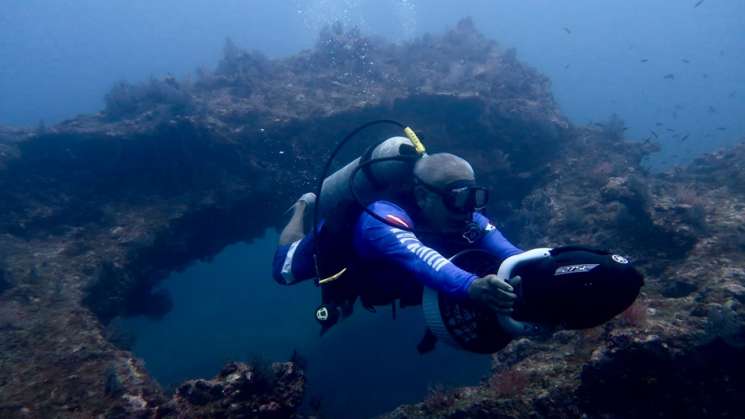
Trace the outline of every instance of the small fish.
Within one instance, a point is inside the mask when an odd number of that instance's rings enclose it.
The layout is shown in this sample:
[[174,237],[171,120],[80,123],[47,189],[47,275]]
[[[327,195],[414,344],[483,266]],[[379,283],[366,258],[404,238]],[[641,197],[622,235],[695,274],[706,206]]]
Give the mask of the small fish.
[[725,127],[718,127],[717,130],[722,131],[724,131],[728,129]]
[[694,8],[697,8],[703,4],[705,0],[699,0],[699,1],[695,3]]
[[675,132],[675,129],[669,128],[665,129],[669,132]]
[[565,27],[563,27],[563,29],[567,34],[571,34],[572,32],[569,28]]
[[564,67],[565,70],[570,68],[570,64],[566,64]]
[[680,141],[680,142],[684,142],[685,141],[689,138],[690,134],[687,134],[681,138]]
[[664,79],[666,79],[673,80],[675,77],[675,75],[671,73],[666,75],[665,74]]
[[687,59],[681,59],[682,62],[686,64],[688,64],[691,62]]
[[732,91],[729,95],[728,97],[731,98],[735,98],[736,94],[736,91]]
[[708,108],[708,112],[712,114],[716,114],[717,113],[716,109],[712,106],[709,106]]
[[655,138],[659,138],[658,134],[653,130],[650,130],[650,131]]
[[676,110],[681,110],[685,108],[683,105],[677,104],[674,106]]
[[641,63],[645,63],[649,61],[649,59],[641,59],[640,61]]
[[665,125],[661,122],[657,122],[656,125],[657,126],[659,127]]
[[707,73],[703,73],[702,76],[704,79],[708,79],[709,77],[709,75]]

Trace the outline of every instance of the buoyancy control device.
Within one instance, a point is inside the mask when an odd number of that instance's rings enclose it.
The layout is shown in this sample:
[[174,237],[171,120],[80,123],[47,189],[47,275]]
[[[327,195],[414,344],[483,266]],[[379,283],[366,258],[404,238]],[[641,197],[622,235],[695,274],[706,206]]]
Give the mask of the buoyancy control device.
[[[341,315],[348,315],[356,298],[355,281],[341,280],[349,268],[347,262],[352,259],[350,246],[339,246],[335,243],[351,243],[351,224],[361,211],[368,211],[370,215],[386,223],[390,222],[368,210],[362,198],[374,196],[376,200],[395,196],[400,186],[413,175],[413,167],[418,159],[426,154],[425,147],[412,129],[392,120],[377,120],[362,125],[342,139],[325,164],[316,193],[317,197],[313,214],[313,226],[315,238],[314,259],[317,276],[316,285],[321,286],[322,304],[316,309],[315,318],[322,326],[321,334],[337,322]],[[329,175],[330,167],[340,150],[361,131],[371,126],[380,124],[394,125],[402,129],[405,136],[395,136],[367,149],[361,156]]]

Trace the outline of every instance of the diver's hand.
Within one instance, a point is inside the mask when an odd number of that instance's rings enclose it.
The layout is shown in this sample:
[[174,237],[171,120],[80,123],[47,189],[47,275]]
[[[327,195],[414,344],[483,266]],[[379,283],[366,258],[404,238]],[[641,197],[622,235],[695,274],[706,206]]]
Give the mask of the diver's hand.
[[472,299],[485,305],[500,314],[511,314],[513,310],[514,302],[516,298],[513,287],[505,281],[498,279],[497,275],[491,274],[477,279],[472,282],[468,290],[469,295]]

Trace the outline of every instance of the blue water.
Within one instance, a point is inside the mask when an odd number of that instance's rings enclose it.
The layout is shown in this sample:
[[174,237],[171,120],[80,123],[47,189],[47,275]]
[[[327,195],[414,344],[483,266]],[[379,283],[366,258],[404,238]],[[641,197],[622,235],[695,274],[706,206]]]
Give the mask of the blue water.
[[283,288],[271,279],[271,260],[278,234],[270,229],[263,237],[252,242],[231,245],[209,262],[198,262],[182,272],[172,274],[162,285],[173,297],[174,309],[159,321],[140,317],[116,320],[118,324],[136,336],[133,352],[144,360],[149,371],[163,386],[170,388],[187,379],[198,377],[212,377],[230,360],[250,361],[257,358],[272,361],[287,361],[296,349],[307,361],[307,396],[321,398],[322,412],[332,418],[367,417],[387,411],[403,403],[420,401],[434,385],[459,386],[476,384],[489,371],[490,357],[466,353],[441,345],[433,352],[421,357],[415,350],[424,330],[424,322],[419,306],[399,310],[394,321],[389,307],[371,313],[358,306],[353,316],[339,324],[321,338],[313,314],[320,301],[319,291],[311,282]]
[[[105,94],[120,79],[137,82],[170,74],[187,79],[198,68],[215,69],[226,37],[230,37],[242,48],[260,51],[273,58],[287,57],[314,46],[322,26],[337,22],[392,41],[408,40],[426,33],[440,34],[463,17],[472,16],[478,29],[504,46],[517,48],[519,59],[549,77],[562,112],[576,124],[604,121],[615,112],[629,124],[628,138],[642,140],[654,129],[664,150],[649,160],[667,166],[685,162],[701,153],[739,142],[745,133],[745,3],[741,0],[706,0],[696,8],[697,0],[572,0],[464,0],[460,1],[428,0],[224,0],[218,3],[202,0],[53,1],[43,0],[4,0],[0,14],[0,124],[36,126],[41,119],[49,125],[79,114],[101,111]],[[691,134],[683,144],[667,128],[675,129],[678,135]],[[674,80],[662,78],[672,72]]]

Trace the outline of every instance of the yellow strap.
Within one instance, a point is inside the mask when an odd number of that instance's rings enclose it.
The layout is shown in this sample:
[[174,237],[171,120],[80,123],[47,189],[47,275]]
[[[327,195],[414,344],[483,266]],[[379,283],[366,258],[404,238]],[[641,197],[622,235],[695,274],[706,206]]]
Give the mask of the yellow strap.
[[425,153],[426,150],[424,145],[413,130],[409,127],[405,127],[404,132],[409,139],[410,139],[414,146],[417,153],[421,155]]
[[346,267],[342,269],[342,270],[335,274],[326,278],[319,280],[318,284],[325,284],[333,281],[337,279],[346,272],[347,268]]

